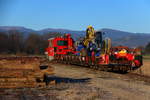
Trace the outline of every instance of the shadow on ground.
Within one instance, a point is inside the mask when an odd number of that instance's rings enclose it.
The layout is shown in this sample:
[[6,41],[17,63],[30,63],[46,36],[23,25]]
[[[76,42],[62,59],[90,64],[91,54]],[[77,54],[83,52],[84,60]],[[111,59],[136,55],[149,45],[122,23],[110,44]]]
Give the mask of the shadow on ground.
[[66,83],[85,83],[89,81],[90,80],[92,79],[90,78],[86,78],[76,79],[63,77],[53,76],[48,76],[46,79],[47,83],[48,82],[55,80],[56,83],[63,83],[61,82]]

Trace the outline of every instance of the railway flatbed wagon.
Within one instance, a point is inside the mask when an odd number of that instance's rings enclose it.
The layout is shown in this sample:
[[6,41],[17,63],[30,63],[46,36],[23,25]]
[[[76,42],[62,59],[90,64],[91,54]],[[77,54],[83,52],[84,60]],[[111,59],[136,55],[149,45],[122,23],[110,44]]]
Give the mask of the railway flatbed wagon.
[[119,46],[113,47],[111,45],[111,40],[112,39],[108,38],[103,39],[103,33],[100,31],[94,31],[94,28],[91,26],[89,26],[86,31],[86,35],[82,40],[78,41],[74,41],[71,36],[70,34],[66,34],[62,37],[58,37],[49,39],[49,45],[45,52],[49,60],[54,60],[59,63],[72,64],[90,67],[103,70],[112,71],[126,72],[142,66],[142,59],[141,50],[136,48],[134,48],[134,49],[123,46]]

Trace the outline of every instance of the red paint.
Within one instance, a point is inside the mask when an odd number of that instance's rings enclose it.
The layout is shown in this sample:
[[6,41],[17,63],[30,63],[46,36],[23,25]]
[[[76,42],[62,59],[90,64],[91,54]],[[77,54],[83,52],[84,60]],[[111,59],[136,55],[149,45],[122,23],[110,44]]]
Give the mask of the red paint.
[[99,64],[109,64],[109,55],[105,54],[104,54],[102,55],[101,55],[99,60]]
[[[53,44],[47,48],[46,49],[47,53],[48,51],[48,56],[54,56],[54,54],[58,54],[65,55],[70,52],[71,53],[73,53],[74,55],[75,51],[73,44],[73,40],[70,35],[71,34],[67,34],[63,37],[57,37],[53,39],[49,40],[49,43]],[[59,42],[63,42],[66,44],[64,45],[58,45]],[[56,50],[53,49],[57,48],[56,49]]]
[[137,67],[141,66],[141,62],[140,64],[139,60],[134,60],[135,66],[139,66]]

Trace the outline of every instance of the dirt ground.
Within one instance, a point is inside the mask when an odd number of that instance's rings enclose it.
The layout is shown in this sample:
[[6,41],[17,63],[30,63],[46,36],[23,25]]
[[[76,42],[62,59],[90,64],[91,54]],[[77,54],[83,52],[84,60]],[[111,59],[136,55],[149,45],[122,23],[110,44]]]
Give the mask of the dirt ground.
[[142,68],[136,71],[134,72],[136,72],[143,75],[150,76],[150,59],[144,59],[143,66],[141,67]]
[[146,56],[142,57],[144,58],[143,62],[143,66],[142,67],[138,69],[133,71],[132,73],[134,73],[146,76],[150,76],[150,56]]
[[140,76],[135,75],[141,73],[144,75],[150,76],[150,68],[149,70],[150,64],[150,60],[145,58],[143,67],[140,69],[131,73],[125,74],[116,74],[118,73],[100,71],[88,68],[73,65],[57,64],[52,63],[51,65],[55,70],[54,69],[55,74],[52,76],[48,77],[49,81],[55,79],[53,80],[57,80],[55,85],[50,85],[46,87],[42,88],[32,88],[12,89],[0,89],[0,100],[35,100],[33,99],[40,100],[150,100],[150,77]]
[[33,87],[31,88],[36,87],[44,86],[46,85],[44,81],[43,82],[45,74],[53,75],[53,68],[50,66],[44,61],[39,58],[33,57],[8,57],[6,58],[0,58],[0,88],[22,88],[29,87],[27,88]]

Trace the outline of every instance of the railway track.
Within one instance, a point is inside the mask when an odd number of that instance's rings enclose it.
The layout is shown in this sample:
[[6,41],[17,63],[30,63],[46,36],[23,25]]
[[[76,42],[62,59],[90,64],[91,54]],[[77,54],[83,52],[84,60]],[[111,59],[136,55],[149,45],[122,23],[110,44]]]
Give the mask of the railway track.
[[58,56],[59,57],[55,56],[53,61],[57,63],[68,64],[72,65],[76,65],[81,66],[88,67],[99,70],[104,71],[109,71],[119,73],[125,73],[129,72],[133,70],[130,65],[131,64],[99,64],[98,59],[96,58],[92,59],[92,57],[89,57],[87,61],[85,56],[83,60],[83,57],[81,56]]

